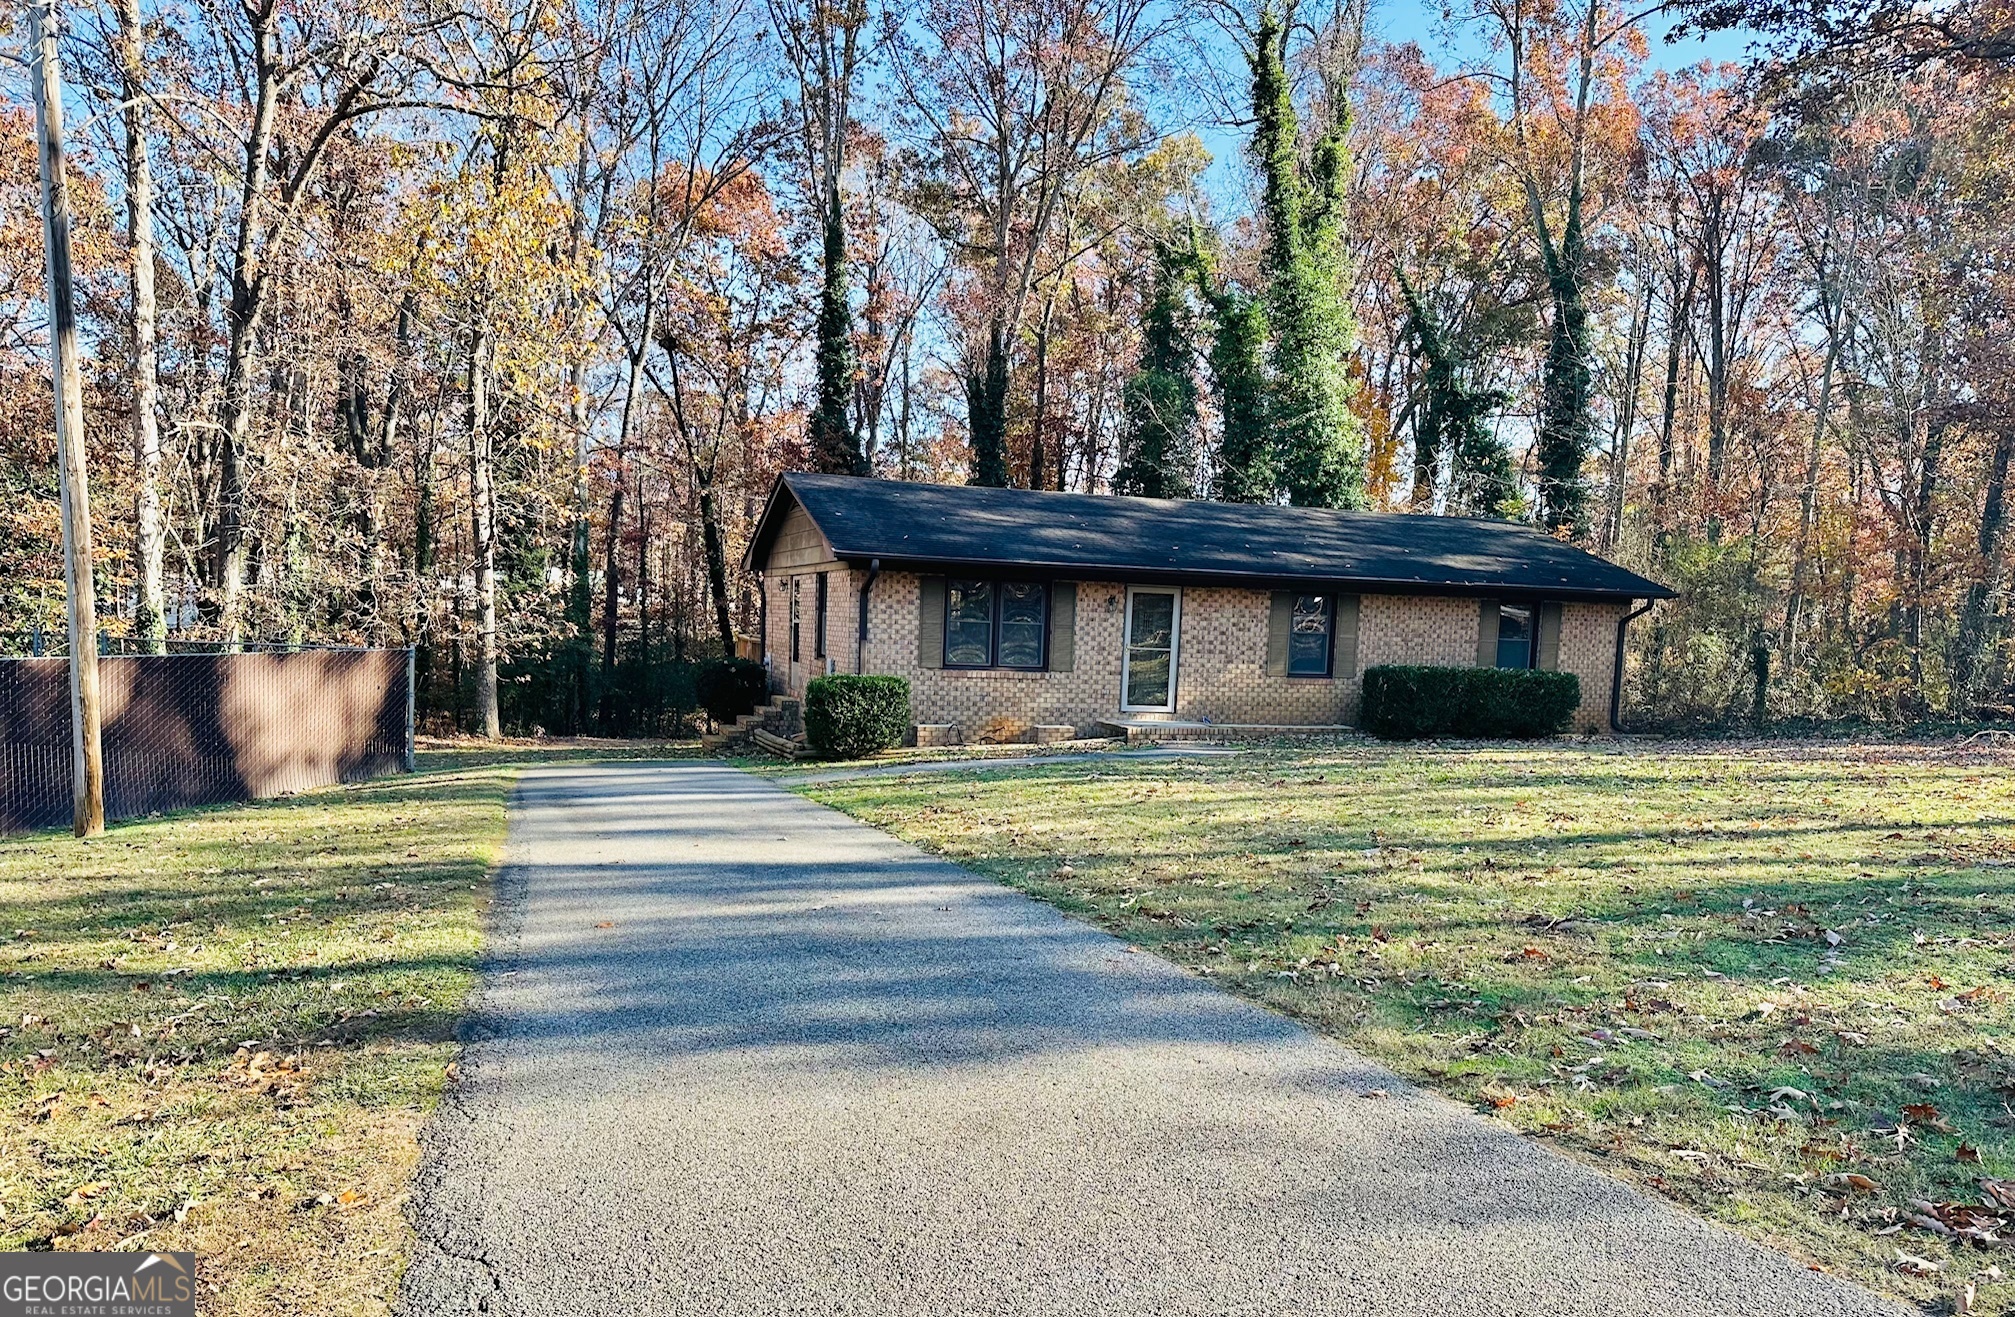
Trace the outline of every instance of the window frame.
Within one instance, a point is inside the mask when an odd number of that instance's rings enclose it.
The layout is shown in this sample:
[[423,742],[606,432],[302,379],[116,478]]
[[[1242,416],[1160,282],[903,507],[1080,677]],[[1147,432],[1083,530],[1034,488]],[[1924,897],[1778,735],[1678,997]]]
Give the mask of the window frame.
[[[1333,678],[1335,670],[1335,651],[1338,596],[1331,591],[1311,592],[1296,591],[1290,597],[1288,625],[1288,641],[1284,675],[1290,679],[1317,680]],[[1320,671],[1296,671],[1294,667],[1294,624],[1298,602],[1305,598],[1317,598],[1323,601],[1323,661]]]
[[[942,624],[943,642],[943,669],[957,671],[991,671],[1044,672],[1049,670],[1053,596],[1051,581],[1021,577],[947,576]],[[1040,589],[1042,609],[1039,629],[1037,662],[1032,665],[1007,664],[1000,661],[1005,586],[1028,585]],[[952,629],[955,597],[959,586],[967,584],[988,586],[989,598],[987,657],[985,663],[971,664],[952,661]]]
[[[1538,603],[1500,601],[1498,608],[1497,668],[1508,670],[1532,670],[1536,665],[1538,657],[1538,628],[1541,609]],[[1504,645],[1503,624],[1506,613],[1514,611],[1523,614],[1525,619],[1525,661],[1517,666],[1504,663]]]

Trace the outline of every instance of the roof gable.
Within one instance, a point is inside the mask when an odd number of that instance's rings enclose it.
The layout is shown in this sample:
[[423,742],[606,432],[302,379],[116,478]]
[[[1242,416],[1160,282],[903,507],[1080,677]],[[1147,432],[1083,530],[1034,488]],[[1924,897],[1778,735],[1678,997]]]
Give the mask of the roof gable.
[[747,560],[752,567],[762,565],[790,507],[803,506],[839,559],[921,569],[1017,570],[1085,579],[1118,578],[1253,584],[1318,582],[1392,593],[1514,594],[1592,598],[1667,598],[1674,592],[1620,566],[1523,525],[1461,518],[1001,489],[792,473],[779,479],[751,542]]

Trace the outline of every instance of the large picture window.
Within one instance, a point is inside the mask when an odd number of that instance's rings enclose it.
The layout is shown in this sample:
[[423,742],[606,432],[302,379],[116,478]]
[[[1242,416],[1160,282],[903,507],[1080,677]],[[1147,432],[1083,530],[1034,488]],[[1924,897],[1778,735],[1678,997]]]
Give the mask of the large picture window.
[[1531,606],[1504,604],[1499,607],[1496,667],[1505,668],[1529,669],[1534,666],[1535,648],[1535,611]]
[[1294,597],[1290,621],[1287,672],[1289,676],[1326,677],[1331,675],[1335,610],[1335,596],[1324,594],[1299,594]]
[[1045,666],[1048,617],[1048,589],[1044,583],[950,579],[946,591],[944,666],[954,668],[1007,668],[1039,671]]

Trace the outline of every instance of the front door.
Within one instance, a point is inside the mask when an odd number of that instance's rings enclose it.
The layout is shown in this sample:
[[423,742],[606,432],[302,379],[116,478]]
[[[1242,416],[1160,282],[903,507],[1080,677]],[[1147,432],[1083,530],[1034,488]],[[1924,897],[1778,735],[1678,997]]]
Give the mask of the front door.
[[1173,589],[1135,587],[1129,589],[1123,673],[1122,710],[1170,712],[1175,706],[1180,624],[1180,593]]

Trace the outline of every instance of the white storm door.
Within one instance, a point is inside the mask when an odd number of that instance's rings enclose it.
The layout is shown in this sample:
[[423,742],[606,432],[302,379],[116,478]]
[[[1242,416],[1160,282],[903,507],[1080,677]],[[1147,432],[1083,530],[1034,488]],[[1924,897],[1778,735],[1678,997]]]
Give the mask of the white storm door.
[[1128,591],[1121,708],[1125,711],[1173,711],[1175,703],[1180,626],[1180,591],[1174,588],[1130,587]]

